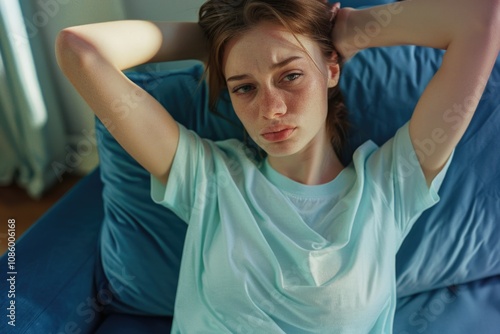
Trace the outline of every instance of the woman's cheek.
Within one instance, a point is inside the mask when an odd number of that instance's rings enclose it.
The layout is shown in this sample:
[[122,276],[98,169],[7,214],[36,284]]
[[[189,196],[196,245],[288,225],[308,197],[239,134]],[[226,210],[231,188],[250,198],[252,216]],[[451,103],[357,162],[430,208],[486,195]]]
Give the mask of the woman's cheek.
[[254,137],[255,127],[257,119],[256,117],[248,105],[243,106],[241,103],[236,103],[236,105],[233,101],[233,107],[235,111],[236,115],[244,127],[251,137]]

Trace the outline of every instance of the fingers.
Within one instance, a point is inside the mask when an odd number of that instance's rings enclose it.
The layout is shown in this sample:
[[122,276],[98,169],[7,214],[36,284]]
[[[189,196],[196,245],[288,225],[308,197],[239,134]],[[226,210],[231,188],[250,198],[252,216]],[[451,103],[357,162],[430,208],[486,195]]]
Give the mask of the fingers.
[[335,18],[337,14],[340,9],[341,5],[340,2],[335,2],[331,8],[331,16],[330,21],[333,21]]

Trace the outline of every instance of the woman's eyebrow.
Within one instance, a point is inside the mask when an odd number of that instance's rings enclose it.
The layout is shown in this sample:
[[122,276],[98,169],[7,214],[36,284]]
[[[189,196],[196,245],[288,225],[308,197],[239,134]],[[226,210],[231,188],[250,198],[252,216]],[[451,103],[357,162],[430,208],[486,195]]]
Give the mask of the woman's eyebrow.
[[[284,59],[284,60],[277,63],[271,65],[269,69],[274,70],[283,67],[294,61],[301,59],[303,59],[303,57],[299,56],[291,56],[291,57]],[[235,81],[246,79],[250,77],[250,75],[246,74],[243,74],[239,75],[233,76],[227,79],[226,82]]]
[[302,59],[302,57],[300,56],[292,56],[284,60],[274,64],[269,68],[272,70],[283,67],[296,60]]

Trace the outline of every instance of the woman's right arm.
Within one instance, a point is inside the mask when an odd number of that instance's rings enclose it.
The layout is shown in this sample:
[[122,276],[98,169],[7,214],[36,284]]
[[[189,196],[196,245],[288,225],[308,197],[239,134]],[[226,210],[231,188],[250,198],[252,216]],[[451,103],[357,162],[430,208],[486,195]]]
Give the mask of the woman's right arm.
[[[202,32],[197,23],[175,23],[165,22],[159,23],[144,21],[114,21],[66,28],[60,32],[56,42],[56,54],[59,65],[65,74],[81,95],[123,148],[147,170],[165,185],[174,158],[179,138],[179,129],[177,124],[160,103],[132,82],[121,71],[143,63],[189,59],[205,60],[206,55],[205,40]],[[127,104],[129,112],[123,113],[123,103]]]

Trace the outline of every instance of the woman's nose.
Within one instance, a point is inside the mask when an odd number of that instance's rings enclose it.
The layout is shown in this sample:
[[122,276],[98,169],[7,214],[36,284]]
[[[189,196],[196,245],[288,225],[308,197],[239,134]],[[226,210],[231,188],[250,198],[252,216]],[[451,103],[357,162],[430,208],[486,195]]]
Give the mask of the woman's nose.
[[287,110],[286,104],[284,100],[282,95],[277,90],[272,88],[268,89],[267,88],[260,91],[261,97],[259,103],[260,114],[265,118],[272,119],[280,117],[286,114]]

